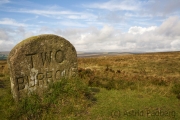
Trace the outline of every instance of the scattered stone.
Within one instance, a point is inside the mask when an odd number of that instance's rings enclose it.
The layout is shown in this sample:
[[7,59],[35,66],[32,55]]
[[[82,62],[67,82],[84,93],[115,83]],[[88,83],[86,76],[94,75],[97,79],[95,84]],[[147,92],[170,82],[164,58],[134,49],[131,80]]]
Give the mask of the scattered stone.
[[24,40],[15,46],[11,51],[8,57],[8,64],[10,71],[11,90],[14,98],[18,101],[21,97],[23,97],[28,94],[35,92],[38,94],[42,94],[42,91],[46,88],[47,88],[49,83],[55,82],[60,80],[61,78],[75,76],[77,73],[77,55],[76,51],[74,47],[70,42],[63,38],[55,35],[47,34],[43,34],[45,35],[34,36]]

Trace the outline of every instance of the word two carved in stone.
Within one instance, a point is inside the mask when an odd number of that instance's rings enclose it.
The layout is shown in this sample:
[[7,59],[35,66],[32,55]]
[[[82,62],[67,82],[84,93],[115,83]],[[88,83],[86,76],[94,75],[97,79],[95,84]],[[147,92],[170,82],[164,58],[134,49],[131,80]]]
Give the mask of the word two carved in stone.
[[11,51],[8,58],[8,63],[10,70],[11,92],[12,90],[13,96],[16,100],[17,100],[27,94],[35,91],[39,93],[38,91],[42,91],[42,89],[47,88],[48,84],[51,82],[55,82],[59,80],[63,77],[68,77],[75,76],[77,72],[77,56],[76,51],[73,45],[68,41],[61,37],[55,35],[51,35],[47,34],[48,35],[42,35],[31,37],[25,40],[24,40],[15,46]]

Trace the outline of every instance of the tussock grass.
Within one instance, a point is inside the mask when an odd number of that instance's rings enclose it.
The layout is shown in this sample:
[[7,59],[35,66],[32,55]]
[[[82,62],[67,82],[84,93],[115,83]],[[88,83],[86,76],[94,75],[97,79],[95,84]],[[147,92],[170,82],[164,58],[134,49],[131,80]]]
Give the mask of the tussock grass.
[[[88,114],[88,108],[93,104],[92,100],[95,98],[92,93],[90,88],[85,84],[78,78],[72,78],[70,79],[62,79],[58,82],[50,85],[49,89],[45,92],[43,96],[39,96],[34,93],[29,97],[27,97],[23,99],[17,104],[15,104],[15,103],[10,93],[11,92],[5,93],[4,94],[0,99],[1,117],[3,119],[23,119],[21,120],[28,119],[34,120],[45,119],[65,119],[69,118],[71,119],[75,118],[79,118]],[[7,95],[9,96],[4,96]]]
[[[84,68],[84,66],[88,65],[94,73],[93,75],[89,75],[85,73],[87,81],[89,81],[89,86],[97,87],[101,88],[101,92],[97,96],[97,102],[95,106],[91,110],[91,114],[93,119],[140,119],[144,120],[145,119],[176,119],[180,118],[180,99],[180,66],[180,52],[175,52],[171,53],[163,53],[145,54],[133,55],[119,56],[115,56],[91,58],[79,58],[79,67]],[[155,111],[167,112],[167,114],[157,115],[159,114],[152,113],[153,109]],[[142,111],[145,113],[142,115],[138,114],[138,111]],[[96,69],[95,69],[89,65],[95,66],[96,64]],[[113,117],[112,114],[116,114]]]
[[180,119],[180,66],[180,52],[173,52],[171,53],[164,53],[142,54],[136,55],[114,56],[83,58],[78,58],[79,73],[79,77],[68,79],[62,79],[55,84],[50,84],[50,86],[43,96],[38,96],[34,94],[30,97],[25,98],[18,104],[14,103],[10,90],[10,84],[8,74],[1,73],[0,82],[0,93],[0,113],[1,119],[32,119],[37,120],[41,119],[46,120],[52,119],[57,120],[77,119],[84,120],[84,119],[91,120],[120,120],[118,119],[127,120],[135,120],[133,119],[142,120],[157,120],[161,119],[166,120]]

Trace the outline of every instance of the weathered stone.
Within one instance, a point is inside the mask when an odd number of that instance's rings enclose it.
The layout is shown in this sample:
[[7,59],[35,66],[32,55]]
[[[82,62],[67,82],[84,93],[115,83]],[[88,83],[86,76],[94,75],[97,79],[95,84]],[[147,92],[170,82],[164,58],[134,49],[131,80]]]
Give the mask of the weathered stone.
[[73,45],[68,41],[61,37],[54,35],[45,34],[45,35],[34,36],[24,40],[15,46],[11,51],[8,57],[8,63],[10,71],[11,90],[14,98],[18,100],[26,95],[31,93],[33,92],[37,92],[38,94],[42,94],[41,91],[43,91],[47,87],[50,82],[54,82],[59,80],[63,77],[70,77],[76,75],[77,69],[77,54],[75,49]]

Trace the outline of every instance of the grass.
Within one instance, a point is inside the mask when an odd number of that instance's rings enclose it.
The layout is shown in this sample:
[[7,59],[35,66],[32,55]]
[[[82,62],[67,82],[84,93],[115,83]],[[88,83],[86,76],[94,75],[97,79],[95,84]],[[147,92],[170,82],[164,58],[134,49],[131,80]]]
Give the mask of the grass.
[[[180,108],[174,105],[172,107],[172,103],[177,103],[178,101],[173,97],[175,96],[168,97],[160,96],[156,93],[146,94],[146,92],[142,92],[129,90],[124,91],[112,90],[101,89],[101,93],[97,94],[98,101],[99,99],[98,104],[94,105],[93,110],[92,108],[93,119],[99,118],[108,119],[106,118],[115,119],[121,119],[126,120],[126,119],[130,120],[139,119],[145,120],[143,119],[164,119],[166,120],[178,118],[180,117],[178,113]],[[154,111],[159,111],[171,113],[166,116],[165,115],[159,116],[153,116],[153,112],[156,112]],[[103,98],[105,97],[106,99]]]
[[[1,119],[20,119],[24,120],[29,119],[40,120],[38,119],[47,120],[52,119],[57,120],[62,119],[85,120],[83,119],[92,120],[120,120],[118,119],[127,120],[157,120],[162,119],[167,120],[180,119],[180,67],[178,66],[180,63],[180,52],[174,52],[170,53],[162,53],[144,54],[134,55],[97,57],[87,58],[78,58],[79,74],[79,78],[63,79],[59,82],[50,85],[49,89],[45,92],[43,96],[38,96],[34,94],[30,97],[24,98],[19,104],[15,104],[10,91],[10,84],[8,74],[1,73],[0,80],[0,113]],[[2,71],[7,71],[5,67]]]
[[[0,106],[1,110],[1,115],[0,115],[2,119],[23,119],[21,120],[28,119],[33,119],[37,120],[42,119],[57,119],[61,118],[62,119],[67,119],[69,116],[69,119],[77,118],[83,116],[87,114],[87,110],[88,108],[92,103],[91,99],[93,98],[93,94],[92,96],[90,88],[81,81],[80,79],[76,78],[72,78],[71,80],[65,79],[63,79],[55,84],[51,84],[48,90],[44,94],[43,96],[39,96],[35,94],[32,94],[31,97],[27,97],[23,99],[17,104],[15,104],[10,92],[6,93],[0,98],[1,102]],[[86,97],[88,93],[90,97]],[[8,95],[8,97],[6,96],[4,95]],[[8,104],[3,104],[6,103]],[[8,112],[7,110],[8,107]]]

